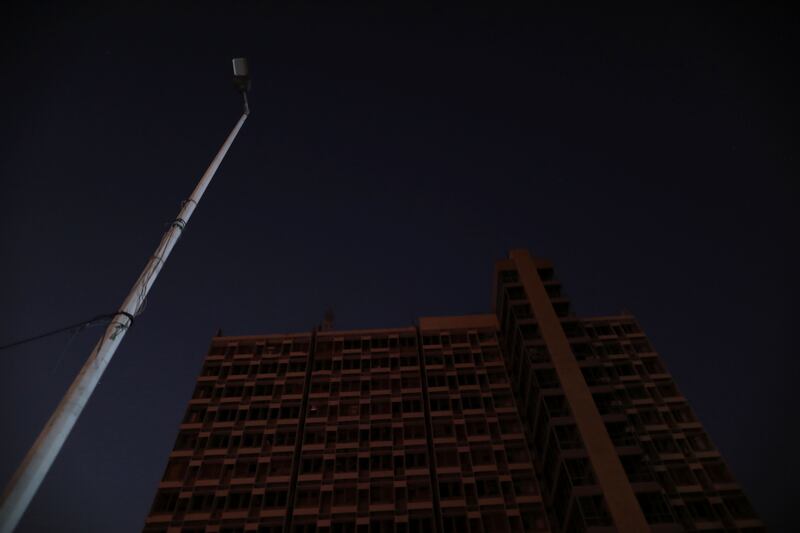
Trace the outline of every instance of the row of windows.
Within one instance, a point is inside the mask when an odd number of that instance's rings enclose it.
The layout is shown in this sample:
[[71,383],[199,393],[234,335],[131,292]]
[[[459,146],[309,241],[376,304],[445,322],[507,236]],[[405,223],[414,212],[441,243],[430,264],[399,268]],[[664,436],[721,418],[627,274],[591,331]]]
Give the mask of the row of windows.
[[225,356],[229,358],[238,355],[253,355],[257,357],[275,355],[287,355],[291,353],[308,352],[310,345],[310,338],[303,338],[301,339],[275,340],[258,343],[245,341],[236,343],[213,344],[209,351],[209,356]]
[[488,343],[496,342],[496,332],[490,328],[485,330],[479,330],[475,333],[469,333],[464,332],[454,333],[433,333],[423,334],[422,343],[424,347],[435,346],[448,347],[452,345],[467,345],[477,346]]
[[[449,509],[442,516],[442,531],[457,531],[461,533],[518,533],[534,531],[549,531],[541,507],[524,506],[520,511],[520,515],[507,515],[501,511],[486,510],[478,516],[468,517],[457,509]],[[296,517],[290,533],[430,533],[438,529],[434,529],[434,520],[429,516],[421,515],[416,512],[406,519],[397,522],[393,516],[384,516],[380,513],[373,513],[368,523],[356,524],[356,516],[337,514],[328,526],[317,526],[315,521],[307,522],[308,518]],[[223,521],[219,533],[245,533],[245,526],[235,521]],[[257,533],[285,533],[284,525],[279,522],[259,525]],[[181,533],[204,533],[205,526],[194,527],[190,525],[181,529]],[[145,528],[145,533],[166,533],[166,529],[155,526]]]
[[[293,358],[287,361],[267,360],[256,363],[246,363],[224,364],[214,361],[207,361],[201,372],[202,377],[216,377],[223,379],[233,376],[247,376],[271,374],[281,377],[289,373],[305,373],[307,368],[307,358]],[[415,355],[392,357],[385,356],[368,358],[361,358],[355,356],[346,356],[342,359],[316,358],[313,365],[314,372],[329,370],[335,373],[350,370],[362,371],[409,368],[418,368],[420,359]],[[473,352],[457,350],[452,353],[443,353],[438,350],[426,352],[425,361],[427,365],[443,365],[450,369],[459,364],[471,364],[481,367],[486,362],[500,361],[500,354],[498,348],[486,348],[481,352]]]
[[359,350],[365,352],[372,350],[399,350],[404,351],[416,348],[416,335],[411,334],[409,335],[364,337],[336,339],[324,338],[319,339],[315,348],[316,354],[335,353],[339,353],[345,350]]
[[206,377],[216,377],[223,379],[229,376],[247,376],[255,374],[276,374],[280,377],[290,373],[305,373],[307,366],[306,358],[292,358],[287,362],[281,362],[274,360],[269,360],[258,363],[252,364],[248,362],[229,364],[224,364],[214,361],[208,361],[204,366],[201,372],[201,376]]
[[[340,392],[361,392],[366,393],[391,390],[398,393],[405,389],[419,389],[421,385],[419,373],[410,373],[395,377],[391,377],[384,375],[342,377],[341,379],[321,377],[311,380],[310,389],[311,394],[323,393],[336,394]],[[198,383],[193,394],[193,399],[213,399],[249,397],[260,397],[264,396],[279,399],[285,395],[296,394],[302,394],[304,383],[304,378],[288,378],[282,383],[275,384],[273,380],[258,380],[252,385],[246,385],[244,381],[228,382],[221,385],[202,381]],[[474,373],[467,375],[452,376],[452,386],[478,384]]]
[[[269,482],[268,476],[286,476],[290,474],[292,463],[292,454],[285,453],[274,455],[269,462],[258,462],[259,455],[241,455],[234,464],[224,464],[223,459],[208,458],[198,466],[189,467],[190,458],[174,458],[169,462],[163,481],[183,481],[240,478],[258,477],[258,483]],[[423,448],[410,448],[401,455],[393,454],[389,447],[385,451],[375,450],[368,456],[360,457],[351,452],[338,453],[335,458],[325,459],[322,455],[304,454],[299,465],[299,474],[332,473],[365,473],[393,470],[396,476],[402,476],[405,469],[426,469],[429,465],[427,451]],[[474,466],[497,465],[500,471],[507,471],[507,464],[524,464],[530,460],[524,444],[510,444],[505,450],[494,450],[488,445],[473,444],[468,452],[459,452],[452,446],[438,447],[435,453],[435,463],[439,468],[458,467],[468,474]],[[518,494],[536,494],[537,490],[532,474],[515,471],[514,476]],[[223,446],[225,442],[217,442],[216,446]],[[484,468],[481,475],[488,475]]]
[[[322,507],[325,513],[326,499],[328,505],[341,506],[380,504],[401,504],[407,502],[418,502],[431,501],[432,494],[429,477],[411,477],[401,486],[395,487],[391,479],[373,480],[369,489],[359,488],[351,481],[342,481],[334,483],[331,491],[322,490],[319,485],[299,484],[295,501],[295,507]],[[516,497],[536,495],[535,485],[529,476],[514,476],[511,481],[502,481],[496,476],[483,474],[470,481],[446,477],[437,482],[438,495],[441,500],[465,500],[468,506],[478,506],[478,499],[498,497],[506,498],[506,504],[513,504]],[[208,512],[214,510],[241,510],[250,508],[251,504],[260,505],[251,500],[251,492],[247,490],[233,490],[227,495],[216,495],[214,491],[203,491],[199,489],[185,503],[188,512]],[[177,509],[179,491],[174,489],[161,489],[157,495],[152,509],[152,513],[171,513]],[[268,485],[261,504],[265,508],[286,507],[289,490],[288,486]],[[201,477],[210,478],[214,475],[218,476],[222,470],[221,464],[211,464],[201,471]]]

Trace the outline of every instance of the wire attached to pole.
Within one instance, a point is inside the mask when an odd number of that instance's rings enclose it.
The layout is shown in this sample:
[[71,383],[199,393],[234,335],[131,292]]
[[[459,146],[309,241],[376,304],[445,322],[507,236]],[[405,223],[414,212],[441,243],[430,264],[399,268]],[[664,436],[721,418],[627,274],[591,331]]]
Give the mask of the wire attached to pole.
[[75,324],[40,334],[4,345],[0,346],[0,351],[38,340],[64,332],[83,329],[92,325],[101,320],[110,320],[119,315],[127,316],[129,320],[129,325],[132,325],[134,318],[131,314],[121,311],[113,313],[98,315],[88,320]]

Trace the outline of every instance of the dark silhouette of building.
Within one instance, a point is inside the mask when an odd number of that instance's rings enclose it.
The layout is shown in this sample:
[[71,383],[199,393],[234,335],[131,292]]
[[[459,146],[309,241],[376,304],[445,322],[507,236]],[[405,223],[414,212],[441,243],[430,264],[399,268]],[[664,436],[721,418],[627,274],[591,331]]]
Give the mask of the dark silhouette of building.
[[495,314],[423,318],[414,327],[347,331],[318,328],[308,333],[214,338],[144,529],[148,532],[408,532],[456,531],[460,533],[545,531],[582,532],[762,531],[764,527],[632,315],[582,319],[575,317],[549,262],[515,250],[495,267]]

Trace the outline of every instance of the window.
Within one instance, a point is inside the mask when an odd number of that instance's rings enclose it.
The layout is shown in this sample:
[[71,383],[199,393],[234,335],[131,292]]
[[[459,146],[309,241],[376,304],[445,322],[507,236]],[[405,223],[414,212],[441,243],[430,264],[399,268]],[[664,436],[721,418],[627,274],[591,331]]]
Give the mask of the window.
[[238,410],[235,408],[222,408],[217,411],[215,419],[216,422],[228,422],[235,421],[237,416]]
[[177,504],[179,492],[176,490],[170,490],[166,491],[160,491],[158,492],[152,507],[152,513],[170,513],[174,511]]
[[267,382],[261,381],[263,382],[257,382],[254,388],[254,396],[271,396],[273,393],[273,382]]
[[175,450],[193,450],[197,442],[197,433],[182,431],[178,434],[178,438],[175,441]]
[[533,476],[525,474],[515,474],[512,476],[512,480],[514,491],[517,496],[538,494],[538,491]]
[[287,503],[288,489],[283,487],[271,487],[267,486],[264,496],[264,501],[263,506],[266,508],[276,508],[285,507]]
[[297,433],[294,429],[282,429],[276,432],[274,444],[277,446],[290,446],[294,445]]
[[171,459],[169,462],[163,478],[164,481],[182,481],[188,467],[188,459]]
[[459,462],[457,450],[454,448],[442,448],[436,450],[436,463],[438,467],[455,467],[459,466]]
[[526,298],[526,294],[524,290],[521,286],[514,286],[506,288],[509,300],[522,300]]
[[507,377],[505,371],[499,370],[501,371],[493,371],[487,372],[488,379],[490,383],[494,384],[498,384],[507,383]]
[[210,398],[212,394],[213,389],[213,385],[206,383],[201,383],[197,385],[193,394],[193,398],[197,399],[201,399]]
[[372,415],[387,414],[391,414],[391,403],[388,399],[382,400],[373,399],[369,404],[370,408],[370,412]]
[[503,434],[515,434],[522,433],[522,429],[521,425],[519,421],[516,417],[511,417],[505,416],[499,418],[500,428]]
[[446,387],[447,383],[445,375],[440,373],[430,373],[427,377],[427,382],[429,387]]
[[295,378],[291,379],[287,379],[284,385],[283,394],[301,394],[303,389],[303,380]]
[[730,472],[724,463],[714,461],[716,462],[709,462],[703,463],[703,467],[710,480],[715,483],[730,483],[734,481]]
[[204,462],[201,466],[199,472],[199,479],[218,479],[222,473],[222,469],[223,465],[221,461],[211,461],[209,462]]
[[497,480],[493,478],[488,478],[482,479],[478,478],[475,483],[477,493],[479,497],[496,497],[500,495],[500,489],[499,484]]
[[402,407],[403,413],[416,413],[421,412],[421,404],[420,400],[412,399],[404,399],[402,403]]
[[359,416],[359,404],[358,399],[354,400],[343,400],[340,405],[340,416]]
[[392,456],[391,454],[378,454],[370,456],[370,471],[380,471],[391,470],[393,469]]
[[535,324],[523,324],[519,326],[519,330],[521,335],[524,340],[533,340],[540,339],[541,335],[538,328]]
[[295,506],[301,508],[318,507],[320,493],[319,488],[301,487],[297,491]]
[[689,433],[687,431],[686,437],[688,442],[690,446],[694,451],[699,452],[709,451],[713,450],[713,446],[707,436],[703,433],[699,432]]
[[416,367],[420,364],[417,356],[410,356],[400,356],[399,361],[401,367]]
[[208,512],[212,510],[214,499],[214,492],[203,492],[201,493],[194,493],[190,499],[189,510],[193,512]]
[[640,493],[636,496],[647,521],[649,524],[666,523],[671,523],[674,521],[671,513],[663,496],[659,493]]
[[715,519],[715,515],[707,500],[701,496],[697,496],[690,498],[686,497],[686,506],[692,518],[696,521],[711,521]]
[[242,457],[236,462],[234,470],[234,477],[241,478],[245,478],[254,477],[256,473],[258,464],[256,457]]
[[248,374],[249,370],[249,364],[236,364],[231,366],[231,375],[244,375]]
[[691,409],[686,405],[671,408],[671,413],[673,418],[676,422],[683,423],[695,422],[696,419]]
[[535,371],[536,380],[540,388],[545,389],[549,389],[561,387],[559,381],[554,369],[550,368],[546,368],[544,369],[539,369]]
[[229,445],[230,439],[230,433],[213,433],[208,440],[207,448],[214,449],[227,449]]
[[508,461],[510,463],[528,463],[530,459],[527,450],[523,445],[515,444],[513,445],[507,445],[506,449]]
[[306,360],[302,359],[292,358],[289,363],[288,370],[290,372],[305,372],[306,368]]
[[358,441],[358,427],[346,427],[339,427],[337,430],[337,443],[350,443]]
[[[401,380],[401,384],[402,388],[420,388],[420,381],[419,376],[413,375],[411,376],[403,376]],[[433,385],[429,382],[429,386],[442,386],[440,385]]]
[[345,485],[335,485],[333,492],[333,505],[336,506],[355,505],[357,493],[355,486]]
[[731,496],[723,497],[723,501],[731,515],[736,519],[751,519],[756,518],[755,512],[747,499],[742,495]]
[[605,425],[608,433],[612,441],[615,446],[631,446],[637,443],[634,430],[627,422],[606,422]]
[[371,391],[379,391],[388,390],[390,387],[390,381],[388,378],[380,377],[374,377],[371,381]]
[[394,492],[392,483],[382,482],[384,483],[373,483],[370,487],[370,502],[374,504],[388,504],[393,502],[393,494]]
[[273,456],[270,462],[270,475],[275,476],[283,476],[291,473],[292,457],[287,455],[276,455],[278,456]]
[[569,416],[569,408],[566,400],[563,395],[558,395],[544,396],[544,404],[547,409],[547,413],[552,417],[556,417]]
[[473,436],[480,436],[488,434],[486,423],[483,419],[467,419],[466,424],[466,430],[468,435]]
[[213,345],[209,351],[209,355],[214,356],[220,356],[225,354],[226,350],[226,346],[224,345]]
[[676,486],[683,486],[694,485],[698,484],[697,480],[689,468],[685,465],[673,465],[669,467],[669,475]]
[[573,449],[577,449],[582,447],[582,443],[576,426],[572,425],[559,425],[554,427],[554,431],[558,441],[560,449],[564,450]]
[[370,429],[370,441],[392,441],[392,429],[390,425],[386,424],[373,424]]
[[462,485],[460,481],[443,480],[439,482],[439,494],[442,499],[456,498],[460,498],[463,496]]
[[680,396],[680,395],[674,383],[670,381],[666,382],[660,382],[657,387],[658,391],[662,397],[667,398]]
[[593,484],[595,479],[588,458],[568,458],[564,460],[564,466],[568,474],[573,486],[579,486]]
[[230,383],[225,386],[225,388],[223,393],[223,397],[229,398],[234,397],[241,397],[244,391],[244,387],[242,383]]
[[357,472],[357,457],[354,455],[348,455],[346,456],[337,456],[335,462],[335,472]]
[[265,361],[260,364],[258,371],[259,374],[276,374],[278,367],[277,362],[273,361]]
[[279,418],[284,419],[294,419],[299,418],[300,410],[299,404],[292,404],[288,405],[285,405],[280,408],[280,413]]
[[592,496],[585,496],[577,498],[582,515],[583,515],[586,526],[612,526],[612,521],[610,515],[607,509],[602,495],[594,495]]
[[349,521],[336,521],[332,522],[331,527],[331,533],[355,533],[356,527],[355,516]]
[[433,431],[434,437],[452,437],[454,434],[454,430],[453,421],[448,419],[449,420],[435,421],[433,424]]
[[431,501],[431,497],[430,484],[428,478],[412,477],[408,479],[407,486],[408,502]]
[[204,418],[207,410],[203,407],[193,406],[189,408],[189,409],[184,419],[184,423],[197,423],[202,422]]
[[325,431],[324,427],[312,427],[305,430],[304,440],[304,444],[323,444],[325,441]]
[[656,449],[660,453],[667,453],[671,454],[678,453],[678,450],[674,440],[670,435],[654,435],[652,442]]
[[321,472],[322,468],[323,461],[321,456],[304,456],[301,461],[300,472],[303,474],[317,473]]
[[487,446],[475,446],[471,448],[471,456],[473,465],[487,465],[494,464],[494,455],[491,448]]
[[431,411],[448,411],[450,408],[450,402],[448,397],[431,397],[430,400]]
[[651,481],[653,477],[644,456],[640,454],[633,454],[631,455],[621,455],[620,458],[623,467],[628,477],[629,481],[633,483]]
[[418,452],[406,452],[405,457],[405,462],[406,468],[420,468],[427,467],[427,455],[423,450]]
[[457,378],[459,386],[468,386],[477,384],[477,379],[475,373],[466,371],[462,371],[458,373]]
[[227,509],[232,510],[239,510],[248,509],[250,505],[251,492],[229,492],[227,499]]

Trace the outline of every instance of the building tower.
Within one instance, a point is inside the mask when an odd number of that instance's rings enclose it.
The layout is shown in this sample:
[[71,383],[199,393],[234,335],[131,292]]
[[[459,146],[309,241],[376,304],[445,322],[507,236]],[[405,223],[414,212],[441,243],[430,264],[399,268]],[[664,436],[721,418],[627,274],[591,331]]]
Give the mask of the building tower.
[[466,533],[550,531],[561,532],[763,530],[763,526],[632,316],[580,319],[574,316],[549,263],[517,250],[495,265],[495,314],[421,318],[414,327],[347,331],[319,328],[307,333],[214,338],[145,526],[145,532],[228,532],[411,533],[456,531]]

